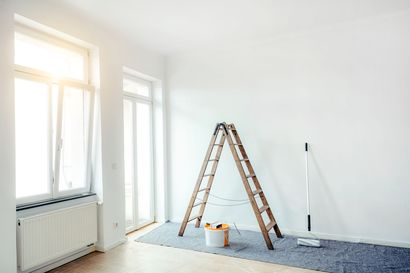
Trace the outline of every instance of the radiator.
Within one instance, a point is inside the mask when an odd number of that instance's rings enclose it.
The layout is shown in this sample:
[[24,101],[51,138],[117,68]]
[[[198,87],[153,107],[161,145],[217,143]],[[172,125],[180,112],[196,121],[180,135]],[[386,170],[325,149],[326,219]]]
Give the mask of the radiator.
[[97,241],[97,204],[94,202],[70,207],[28,217],[20,218],[17,221],[17,243],[18,265],[22,271],[41,265],[53,260],[81,249]]

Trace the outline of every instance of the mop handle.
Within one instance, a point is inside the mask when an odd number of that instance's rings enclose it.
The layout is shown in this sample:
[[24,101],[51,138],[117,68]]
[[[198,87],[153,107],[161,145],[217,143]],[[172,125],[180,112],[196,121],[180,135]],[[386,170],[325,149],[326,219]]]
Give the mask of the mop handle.
[[307,203],[307,215],[308,227],[308,231],[311,231],[311,227],[310,210],[310,202],[309,189],[309,185],[308,166],[308,143],[305,143],[305,177],[306,187],[306,191],[307,199],[306,197]]

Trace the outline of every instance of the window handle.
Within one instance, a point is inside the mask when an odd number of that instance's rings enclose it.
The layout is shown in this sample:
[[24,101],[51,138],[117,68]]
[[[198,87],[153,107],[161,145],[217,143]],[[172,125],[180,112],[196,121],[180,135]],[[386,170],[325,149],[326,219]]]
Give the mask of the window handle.
[[59,142],[58,146],[58,150],[61,151],[63,147],[63,139],[60,139]]

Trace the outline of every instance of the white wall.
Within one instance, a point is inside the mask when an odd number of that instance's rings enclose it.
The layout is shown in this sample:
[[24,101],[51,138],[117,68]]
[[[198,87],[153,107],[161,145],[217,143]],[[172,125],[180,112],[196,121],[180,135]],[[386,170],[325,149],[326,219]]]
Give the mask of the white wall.
[[[215,124],[220,121],[233,122],[237,127],[280,227],[289,233],[306,230],[304,170],[304,141],[311,143],[311,184],[313,230],[328,238],[351,239],[357,238],[375,242],[410,246],[410,183],[410,126],[410,14],[408,10],[401,13],[384,15],[289,35],[250,46],[238,46],[218,51],[194,52],[173,56],[167,59],[167,86],[169,102],[168,108],[170,213],[171,220],[180,222],[185,211]],[[214,184],[213,194],[238,199],[247,198],[229,150],[225,148]],[[207,207],[203,221],[223,220],[251,227],[256,227],[256,219],[248,205],[234,208]]]
[[[105,250],[124,240],[125,226],[123,168],[123,132],[122,109],[122,81],[123,65],[161,80],[163,79],[163,56],[132,44],[128,39],[93,22],[88,20],[86,16],[61,6],[56,1],[18,1],[1,1],[1,22],[0,26],[1,56],[0,72],[1,96],[1,111],[0,122],[1,126],[0,143],[1,158],[0,209],[3,222],[12,224],[6,226],[2,225],[0,231],[2,242],[0,246],[0,272],[13,272],[15,268],[15,187],[13,179],[13,136],[14,132],[13,117],[13,56],[13,36],[14,12],[18,14],[82,40],[97,47],[99,52],[99,72],[100,84],[98,92],[101,115],[98,119],[100,123],[97,128],[101,131],[101,136],[98,140],[101,152],[97,152],[97,166],[101,162],[95,169],[100,173],[93,173],[97,183],[97,190],[104,203],[100,213],[99,248]],[[119,227],[114,227],[117,222]]]

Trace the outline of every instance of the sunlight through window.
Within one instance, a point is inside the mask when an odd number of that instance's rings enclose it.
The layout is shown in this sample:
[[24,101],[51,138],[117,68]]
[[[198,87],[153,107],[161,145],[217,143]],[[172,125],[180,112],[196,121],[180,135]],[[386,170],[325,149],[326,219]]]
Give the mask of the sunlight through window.
[[39,39],[34,38],[24,34],[17,32],[15,34],[15,64],[48,73],[52,76],[58,78],[66,78],[84,81],[85,79],[85,60],[84,55],[76,51],[57,46]]
[[89,191],[89,165],[90,121],[92,97],[92,87],[87,84],[88,54],[86,49],[75,47],[71,44],[30,29],[24,29],[19,26],[15,35],[15,123],[16,151],[16,195],[18,204]]

